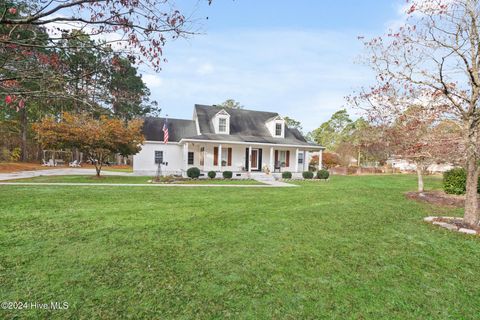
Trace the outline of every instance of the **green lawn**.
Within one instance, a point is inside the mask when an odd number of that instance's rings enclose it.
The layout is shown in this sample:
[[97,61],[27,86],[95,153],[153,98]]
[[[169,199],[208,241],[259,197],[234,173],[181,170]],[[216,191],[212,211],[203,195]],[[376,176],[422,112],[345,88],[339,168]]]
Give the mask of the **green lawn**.
[[[42,176],[4,181],[7,182],[29,182],[52,183],[116,183],[139,184],[145,184],[153,178],[149,176],[108,176],[104,175],[99,178],[89,175],[66,175],[64,176]],[[199,180],[189,180],[174,182],[181,184],[226,184],[249,185],[260,185],[264,183],[253,180],[235,180],[213,179],[201,179]]]
[[[415,189],[415,176],[380,176],[334,177],[328,183],[299,182],[300,188],[150,188],[27,186],[0,186],[0,301],[21,301],[34,302],[67,301],[70,306],[68,310],[51,312],[43,310],[0,311],[0,318],[69,319],[319,319],[477,319],[480,312],[480,238],[455,233],[421,222],[424,216],[434,213],[460,215],[463,211],[433,207],[406,200],[402,192]],[[427,188],[440,188],[439,178],[426,178]]]

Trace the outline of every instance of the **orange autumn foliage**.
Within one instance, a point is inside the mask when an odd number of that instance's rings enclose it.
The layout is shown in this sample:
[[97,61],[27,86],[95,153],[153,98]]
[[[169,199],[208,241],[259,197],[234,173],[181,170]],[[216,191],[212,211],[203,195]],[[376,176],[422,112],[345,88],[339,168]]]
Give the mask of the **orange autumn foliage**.
[[143,120],[133,120],[126,124],[122,120],[105,116],[96,119],[86,114],[81,114],[63,113],[60,122],[52,117],[47,117],[38,123],[34,124],[33,128],[37,135],[38,140],[44,148],[59,149],[72,149],[76,148],[85,155],[95,166],[99,177],[102,165],[109,155],[118,154],[125,156],[137,153],[141,148],[144,138],[142,134]]

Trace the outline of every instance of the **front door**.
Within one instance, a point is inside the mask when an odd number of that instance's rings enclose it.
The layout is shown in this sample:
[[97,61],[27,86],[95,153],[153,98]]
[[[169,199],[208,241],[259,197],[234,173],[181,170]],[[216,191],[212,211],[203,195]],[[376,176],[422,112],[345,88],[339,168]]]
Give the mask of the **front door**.
[[258,170],[259,162],[259,153],[258,149],[252,149],[251,158],[251,169],[254,170]]

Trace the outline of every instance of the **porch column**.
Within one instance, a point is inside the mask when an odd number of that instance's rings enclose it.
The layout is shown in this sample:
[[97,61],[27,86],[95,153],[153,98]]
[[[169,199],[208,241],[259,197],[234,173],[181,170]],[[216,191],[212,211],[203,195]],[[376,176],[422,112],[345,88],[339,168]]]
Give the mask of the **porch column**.
[[249,146],[248,165],[249,163],[248,168],[248,172],[251,172],[251,167],[252,151],[252,146]]
[[270,160],[269,164],[270,168],[270,171],[273,173],[275,169],[274,168],[274,148],[272,147],[270,147]]
[[206,154],[207,147],[205,144],[203,147],[203,151],[200,151],[201,155],[200,156],[202,160],[203,158],[203,171],[206,171],[206,161],[207,163]]
[[219,144],[218,149],[218,170],[221,171],[222,169],[222,146],[223,145]]
[[322,169],[323,155],[323,150],[320,150],[319,153],[319,159],[318,170],[321,170]]
[[297,147],[296,151],[295,162],[295,172],[298,172],[298,166],[299,154],[299,150]]
[[188,143],[185,143],[183,147],[183,154],[184,168],[185,172],[187,171],[188,167]]

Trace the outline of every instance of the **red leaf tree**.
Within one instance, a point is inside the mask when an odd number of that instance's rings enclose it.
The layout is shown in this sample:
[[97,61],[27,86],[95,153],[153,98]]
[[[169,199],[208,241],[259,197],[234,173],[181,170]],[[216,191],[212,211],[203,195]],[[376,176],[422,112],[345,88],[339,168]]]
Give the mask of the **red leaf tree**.
[[[461,130],[465,164],[467,171],[467,187],[464,219],[469,224],[478,225],[479,219],[477,189],[479,170],[478,164],[479,156],[480,89],[480,27],[478,18],[480,14],[479,2],[475,0],[417,0],[408,2],[407,19],[403,25],[384,36],[365,41],[367,52],[367,62],[377,74],[378,85],[368,90],[372,93],[380,93],[389,87],[397,87],[406,97],[410,92],[425,91],[438,96],[446,103],[432,106],[436,112],[438,122],[445,116],[456,122]],[[442,108],[445,104],[449,107],[446,115]],[[371,105],[370,109],[376,111],[379,106]],[[389,108],[384,108],[384,114],[388,113]]]

